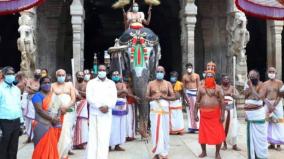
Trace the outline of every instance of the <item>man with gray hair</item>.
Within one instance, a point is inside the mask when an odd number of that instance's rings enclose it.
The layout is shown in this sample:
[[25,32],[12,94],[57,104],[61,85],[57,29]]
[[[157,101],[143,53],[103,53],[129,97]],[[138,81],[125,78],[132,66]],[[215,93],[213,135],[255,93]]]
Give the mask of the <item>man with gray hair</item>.
[[66,73],[64,69],[60,69],[56,71],[56,76],[57,82],[53,83],[51,87],[51,91],[56,94],[59,98],[61,103],[62,103],[61,108],[61,112],[64,116],[64,119],[62,125],[62,129],[59,140],[58,145],[58,147],[60,158],[68,158],[68,154],[72,154],[72,152],[70,152],[72,144],[73,132],[73,127],[75,123],[75,119],[76,117],[74,105],[75,105],[76,97],[75,89],[71,82],[65,82],[66,77]]
[[11,67],[6,67],[2,70],[4,77],[4,79],[2,83],[0,83],[0,128],[2,131],[2,136],[0,139],[0,149],[1,159],[17,159],[18,143],[20,131],[20,122],[22,117],[21,102],[21,90],[12,83],[15,81],[15,72],[13,68]]

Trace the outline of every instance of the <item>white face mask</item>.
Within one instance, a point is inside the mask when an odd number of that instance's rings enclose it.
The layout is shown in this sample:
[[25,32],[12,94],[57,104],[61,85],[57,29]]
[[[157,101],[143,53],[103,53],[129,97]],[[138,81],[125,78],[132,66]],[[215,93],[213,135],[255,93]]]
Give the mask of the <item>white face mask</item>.
[[188,73],[192,73],[192,68],[188,68],[187,71]]
[[275,79],[276,75],[275,73],[268,73],[268,78],[271,79]]
[[84,76],[84,80],[87,81],[91,80],[90,79],[90,74],[88,74]]
[[138,12],[139,11],[139,7],[135,6],[133,8],[133,12]]
[[98,76],[100,79],[104,79],[106,76],[106,71],[98,71]]

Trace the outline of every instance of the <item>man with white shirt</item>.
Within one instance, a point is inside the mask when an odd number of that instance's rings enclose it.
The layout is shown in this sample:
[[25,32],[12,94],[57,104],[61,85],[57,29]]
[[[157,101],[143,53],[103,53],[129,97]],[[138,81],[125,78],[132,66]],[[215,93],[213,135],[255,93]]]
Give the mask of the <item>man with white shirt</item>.
[[117,91],[115,83],[111,80],[106,77],[106,65],[100,65],[98,69],[98,77],[89,81],[87,85],[86,92],[86,96],[87,100],[90,105],[89,126],[89,136],[87,150],[87,159],[108,159],[108,150],[110,138],[111,129],[112,115],[112,109],[115,106],[117,98]]

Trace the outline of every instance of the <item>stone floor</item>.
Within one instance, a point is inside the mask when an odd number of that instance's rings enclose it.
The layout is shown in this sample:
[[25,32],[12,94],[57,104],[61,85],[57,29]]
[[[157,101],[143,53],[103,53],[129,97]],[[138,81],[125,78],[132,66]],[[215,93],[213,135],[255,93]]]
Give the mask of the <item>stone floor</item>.
[[[201,149],[198,143],[198,134],[186,134],[182,136],[171,136],[170,141],[170,150],[169,159],[197,159]],[[139,138],[135,141],[127,143],[121,146],[127,150],[124,152],[110,152],[109,159],[149,159],[154,155],[151,152],[151,144],[143,141],[139,141]],[[239,138],[238,142],[239,146],[243,151],[237,152],[233,151],[230,149],[226,151],[221,151],[221,155],[223,159],[247,159],[246,150],[246,127],[244,121],[240,121]],[[27,137],[20,137],[20,143],[18,155],[18,159],[30,159],[32,154],[33,148],[33,144],[23,144],[23,142]],[[280,152],[273,150],[269,150],[269,159],[284,159],[284,150]],[[70,157],[72,159],[84,159],[84,151],[80,150],[81,151],[74,150],[75,155]],[[213,159],[215,150],[213,146],[208,146],[208,156],[204,159]],[[284,146],[281,147],[284,149]]]

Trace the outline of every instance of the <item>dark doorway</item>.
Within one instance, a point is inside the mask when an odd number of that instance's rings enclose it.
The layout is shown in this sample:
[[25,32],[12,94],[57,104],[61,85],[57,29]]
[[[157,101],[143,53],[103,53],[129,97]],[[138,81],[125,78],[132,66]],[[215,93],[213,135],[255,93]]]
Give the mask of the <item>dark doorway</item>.
[[19,26],[18,21],[19,15],[17,14],[13,15],[10,15],[0,16],[0,67],[10,66],[14,67],[17,71],[20,70],[21,53],[18,51],[17,44],[17,39],[19,36],[18,30]]
[[[85,1],[85,11],[86,15],[85,24],[85,68],[92,68],[93,63],[93,59],[94,53],[99,53],[99,60],[103,63],[103,52],[109,48],[109,47],[114,45],[114,40],[120,36],[124,30],[123,17],[121,9],[115,10],[110,7],[114,1],[112,0],[94,0],[90,1]],[[180,8],[179,4],[172,0],[163,0],[162,5],[152,8],[152,17],[151,21],[150,26],[146,26],[153,30],[160,38],[160,42],[162,55],[162,59],[160,60],[160,64],[164,66],[168,72],[174,70],[181,71],[181,59],[180,32],[180,25],[179,14]],[[144,4],[144,1],[139,1],[140,5],[140,10],[144,12],[146,18],[148,17],[147,13],[148,9],[148,6]],[[128,9],[129,5],[125,8]]]
[[259,71],[260,73],[260,77],[262,81],[265,80],[265,75],[267,63],[267,36],[266,25],[266,21],[258,18],[247,16],[248,22],[247,28],[250,34],[250,40],[247,45],[246,49],[247,59],[248,70],[255,69]]

